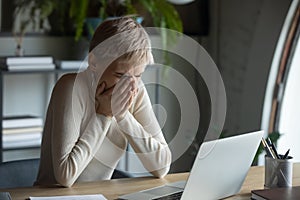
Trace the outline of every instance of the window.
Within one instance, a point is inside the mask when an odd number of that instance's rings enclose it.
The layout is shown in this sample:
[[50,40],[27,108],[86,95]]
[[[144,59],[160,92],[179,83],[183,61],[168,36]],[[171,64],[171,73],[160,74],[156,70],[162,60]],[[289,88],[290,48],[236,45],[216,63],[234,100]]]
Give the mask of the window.
[[282,134],[278,141],[277,147],[280,154],[284,154],[290,148],[290,155],[294,157],[295,162],[300,162],[300,94],[299,90],[300,86],[300,39],[299,41],[300,33],[300,8],[299,1],[293,1],[291,5],[283,27],[281,33],[273,59],[266,90],[265,97],[262,120],[262,129],[269,133],[275,131],[277,131]]

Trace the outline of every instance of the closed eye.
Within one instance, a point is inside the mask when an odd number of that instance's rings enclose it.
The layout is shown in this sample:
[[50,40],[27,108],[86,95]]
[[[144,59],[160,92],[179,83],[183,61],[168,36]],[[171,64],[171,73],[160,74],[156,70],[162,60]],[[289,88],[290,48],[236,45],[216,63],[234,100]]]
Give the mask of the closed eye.
[[125,73],[115,72],[115,76],[119,78],[121,78],[124,74]]
[[[123,77],[121,76],[126,76],[126,74],[121,72],[115,72],[114,75],[119,78]],[[133,75],[137,78],[140,78],[142,75],[143,74],[141,74]]]

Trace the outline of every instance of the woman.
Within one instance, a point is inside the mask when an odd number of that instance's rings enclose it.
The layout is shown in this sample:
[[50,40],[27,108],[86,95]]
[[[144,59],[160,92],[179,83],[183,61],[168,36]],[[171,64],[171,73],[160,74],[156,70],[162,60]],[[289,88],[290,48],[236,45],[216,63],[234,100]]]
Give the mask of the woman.
[[39,174],[35,185],[61,185],[70,188],[75,182],[92,181],[110,179],[121,157],[125,152],[128,144],[131,145],[146,169],[156,177],[162,177],[168,173],[171,160],[171,154],[154,114],[147,92],[140,79],[147,64],[151,64],[153,60],[150,48],[150,41],[147,34],[143,28],[131,18],[124,17],[103,22],[97,29],[91,41],[88,60],[89,66],[86,70],[77,73],[64,75],[58,81],[53,90],[47,112],[43,136]]

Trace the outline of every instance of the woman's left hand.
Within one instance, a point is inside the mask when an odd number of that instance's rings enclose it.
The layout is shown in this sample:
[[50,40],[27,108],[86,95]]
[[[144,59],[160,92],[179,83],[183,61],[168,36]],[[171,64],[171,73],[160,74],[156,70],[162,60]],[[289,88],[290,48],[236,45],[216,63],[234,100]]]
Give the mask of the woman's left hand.
[[126,112],[131,106],[136,95],[137,95],[138,89],[137,84],[137,80],[133,77],[123,76],[120,80],[116,85],[113,91],[112,96],[111,102],[112,112],[115,117],[117,121],[121,121],[125,116]]

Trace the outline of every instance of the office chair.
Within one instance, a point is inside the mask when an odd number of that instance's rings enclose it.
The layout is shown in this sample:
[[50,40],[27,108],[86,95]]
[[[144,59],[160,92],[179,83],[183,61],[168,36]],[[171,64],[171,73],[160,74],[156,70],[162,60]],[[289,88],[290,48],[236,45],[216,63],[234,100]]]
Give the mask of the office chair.
[[0,188],[8,188],[19,187],[32,186],[36,178],[38,172],[39,164],[39,159],[29,159],[27,160],[18,160],[14,161],[4,162],[0,164]]

